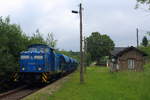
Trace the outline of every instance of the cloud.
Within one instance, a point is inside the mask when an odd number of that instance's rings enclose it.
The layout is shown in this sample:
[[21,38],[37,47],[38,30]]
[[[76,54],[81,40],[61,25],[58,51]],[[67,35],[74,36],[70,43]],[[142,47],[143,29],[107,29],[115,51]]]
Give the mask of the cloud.
[[[111,37],[115,42],[116,46],[127,46],[136,45],[136,31],[135,31],[137,27],[140,28],[147,29],[149,28],[145,28],[146,26],[150,26],[148,23],[142,23],[147,20],[148,21],[144,16],[146,13],[146,12],[138,10],[135,10],[134,7],[136,3],[136,1],[124,0],[123,1],[117,0],[113,0],[113,2],[109,0],[103,1],[97,1],[95,0],[90,3],[87,1],[86,3],[90,5],[86,6],[86,12],[85,10],[86,16],[85,14],[86,23],[85,28],[86,26],[86,34],[87,32],[89,36],[89,32],[96,31],[94,30],[101,32],[99,33],[104,33],[110,35]],[[143,37],[144,33],[140,33],[140,41],[142,37]],[[144,26],[144,27],[141,27],[141,24],[145,25]]]
[[2,15],[6,15],[14,13],[21,9],[22,5],[23,5],[23,1],[21,0],[12,0],[14,1],[6,0],[0,0],[0,12]]
[[[37,28],[39,28],[45,38],[48,32],[53,32],[54,35],[58,41],[58,43],[57,47],[61,49],[72,50],[79,50],[79,16],[71,13],[71,10],[78,10],[78,5],[80,1],[81,0],[10,0],[0,0],[0,12],[1,16],[5,16],[10,15],[11,18],[13,23],[15,23],[20,24],[23,30],[28,35],[32,35],[33,31],[34,33]],[[135,29],[138,27],[141,30],[148,30],[150,26],[148,22],[149,16],[144,16],[148,14],[147,13],[141,10],[135,10],[134,7],[136,3],[136,0],[107,0],[103,1],[97,0],[84,0],[83,3],[84,8],[83,13],[84,34],[85,36],[89,36],[91,32],[99,31],[97,32],[108,34],[114,41],[117,47],[118,46],[123,46],[136,45],[136,33]],[[144,34],[143,31],[140,31],[139,36],[140,34],[140,41]]]

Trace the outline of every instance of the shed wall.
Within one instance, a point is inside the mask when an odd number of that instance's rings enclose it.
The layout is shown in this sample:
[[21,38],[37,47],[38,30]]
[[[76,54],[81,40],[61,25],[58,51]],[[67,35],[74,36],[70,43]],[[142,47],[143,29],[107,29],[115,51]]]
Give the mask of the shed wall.
[[142,54],[135,50],[131,50],[131,51],[126,52],[121,55],[123,56],[118,57],[117,62],[119,66],[119,70],[127,70],[128,68],[128,59],[133,59],[134,61],[134,69],[132,70],[141,71],[143,70],[144,60],[144,58]]

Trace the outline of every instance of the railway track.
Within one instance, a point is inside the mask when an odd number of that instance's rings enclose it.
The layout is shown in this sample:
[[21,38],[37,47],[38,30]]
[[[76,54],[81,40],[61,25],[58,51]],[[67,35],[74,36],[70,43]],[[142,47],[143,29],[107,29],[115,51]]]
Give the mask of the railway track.
[[35,85],[36,84],[32,85],[27,85],[21,86],[13,90],[9,91],[5,93],[0,94],[0,100],[20,100],[25,97],[41,89],[42,88],[46,87],[48,85],[52,84],[56,81],[70,74],[69,72],[68,74],[64,74],[63,77],[59,77],[52,80],[51,81],[49,84],[45,85],[37,85],[39,84]]
[[27,86],[23,86],[21,87],[20,87],[16,89],[10,91],[6,93],[0,94],[0,100],[19,100],[35,92],[41,88],[43,87],[35,87]]

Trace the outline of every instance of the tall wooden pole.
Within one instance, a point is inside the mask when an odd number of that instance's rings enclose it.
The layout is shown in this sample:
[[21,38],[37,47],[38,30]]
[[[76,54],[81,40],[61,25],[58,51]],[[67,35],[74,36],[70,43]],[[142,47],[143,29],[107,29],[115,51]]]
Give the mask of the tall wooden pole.
[[84,54],[83,58],[84,66],[84,72],[86,72],[86,64],[87,66],[86,59],[87,59],[86,52],[86,44],[87,46],[86,41],[86,37],[84,37],[84,53],[82,54]]
[[83,32],[82,29],[82,6],[81,2],[79,8],[80,22],[80,83],[83,83],[84,82],[83,69],[83,48],[81,47],[83,47],[82,43],[83,45],[82,32]]
[[138,36],[139,31],[137,27],[136,31],[137,33],[137,49],[139,46],[139,34]]

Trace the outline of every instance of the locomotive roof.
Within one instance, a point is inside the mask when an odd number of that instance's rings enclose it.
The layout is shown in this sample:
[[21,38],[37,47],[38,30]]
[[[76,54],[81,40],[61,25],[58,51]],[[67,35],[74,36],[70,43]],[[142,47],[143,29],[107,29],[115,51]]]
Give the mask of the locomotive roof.
[[53,50],[53,48],[48,46],[49,45],[43,44],[31,44],[33,45],[29,45],[28,48],[33,47],[39,46],[43,47],[47,47]]

